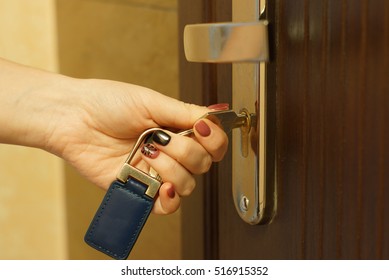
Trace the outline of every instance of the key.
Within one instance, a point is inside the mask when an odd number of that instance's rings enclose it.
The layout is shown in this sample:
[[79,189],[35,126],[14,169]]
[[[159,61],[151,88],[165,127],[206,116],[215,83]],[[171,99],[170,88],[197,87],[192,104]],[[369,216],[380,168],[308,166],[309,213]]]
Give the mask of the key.
[[[243,156],[246,157],[248,153],[249,141],[249,134],[252,126],[254,126],[255,114],[250,114],[247,109],[242,109],[238,115],[234,110],[211,111],[199,118],[200,119],[206,118],[209,119],[222,127],[226,133],[229,133],[232,129],[237,128],[241,128],[241,151]],[[149,169],[149,175],[160,180],[161,179],[158,173],[152,168]],[[189,129],[177,133],[178,135],[187,136],[193,133],[193,129]]]
[[[221,111],[212,111],[207,113],[200,118],[201,119],[205,118],[209,119],[222,127],[226,133],[229,133],[232,129],[240,127],[245,127],[250,128],[253,126],[253,122],[255,114],[249,114],[247,110],[243,110],[238,114],[232,110],[225,110]],[[193,129],[188,129],[177,134],[186,136],[193,133]]]
[[[242,109],[239,114],[232,110],[214,111],[208,112],[199,119],[205,118],[209,119],[222,127],[226,133],[229,133],[232,129],[236,128],[240,128],[241,132],[241,152],[243,157],[247,157],[249,153],[250,135],[251,127],[255,126],[256,122],[256,115],[251,113],[246,109]],[[186,136],[193,133],[193,129],[188,129],[177,134]]]

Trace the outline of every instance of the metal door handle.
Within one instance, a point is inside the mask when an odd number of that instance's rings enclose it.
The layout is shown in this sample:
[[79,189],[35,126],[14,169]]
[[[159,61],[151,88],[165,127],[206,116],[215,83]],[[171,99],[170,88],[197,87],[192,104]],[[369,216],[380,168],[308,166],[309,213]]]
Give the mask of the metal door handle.
[[263,224],[268,223],[273,219],[276,209],[275,150],[274,126],[275,122],[274,111],[274,97],[269,98],[266,91],[267,77],[267,63],[261,63],[269,60],[268,27],[268,20],[258,20],[261,10],[266,17],[266,0],[232,0],[233,10],[233,20],[237,22],[187,25],[184,30],[184,49],[187,60],[194,62],[200,62],[223,63],[232,62],[232,109],[236,112],[246,112],[253,117],[250,128],[245,130],[234,130],[232,134],[232,191],[235,207],[240,217],[249,224]]
[[269,59],[268,42],[267,21],[259,21],[257,22],[227,23],[195,24],[186,26],[184,30],[184,44],[185,54],[188,61],[197,62],[211,62],[215,63],[234,62],[253,62],[266,61]]

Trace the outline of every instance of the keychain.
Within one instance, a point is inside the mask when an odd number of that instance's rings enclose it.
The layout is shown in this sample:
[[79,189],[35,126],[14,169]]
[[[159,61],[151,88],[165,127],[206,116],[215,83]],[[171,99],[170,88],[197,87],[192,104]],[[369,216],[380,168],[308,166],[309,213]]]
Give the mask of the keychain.
[[138,149],[148,136],[155,131],[160,130],[159,128],[153,128],[147,130],[140,136],[118,175],[116,180],[112,183],[105,196],[89,227],[84,239],[87,244],[115,259],[126,259],[131,251],[151,211],[154,204],[154,198],[158,191],[162,183],[158,175],[154,177],[130,165]]
[[[151,128],[141,134],[119,172],[116,179],[111,185],[108,190],[85,235],[85,242],[92,247],[110,256],[115,259],[126,259],[131,251],[151,211],[154,204],[154,199],[162,183],[162,180],[156,171],[150,168],[150,175],[132,166],[131,163],[138,149],[152,133],[162,129],[158,128]],[[238,114],[231,110],[225,111],[211,111],[201,118],[208,118],[221,126],[227,133],[233,128],[245,126],[252,127],[252,115],[244,113]],[[186,136],[193,133],[193,129],[188,129],[177,134]]]

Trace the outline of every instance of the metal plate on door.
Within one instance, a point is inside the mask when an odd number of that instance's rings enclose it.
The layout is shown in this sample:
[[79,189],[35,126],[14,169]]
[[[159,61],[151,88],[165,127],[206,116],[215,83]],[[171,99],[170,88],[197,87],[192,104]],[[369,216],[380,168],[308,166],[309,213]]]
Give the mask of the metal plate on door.
[[274,130],[275,121],[274,112],[274,102],[270,102],[274,97],[270,99],[267,90],[267,61],[269,60],[268,33],[268,21],[259,19],[262,10],[263,12],[267,0],[233,0],[233,23],[194,24],[186,26],[184,33],[184,43],[186,56],[189,61],[221,63],[233,62],[232,71],[232,109],[240,113],[244,112],[253,116],[251,130],[234,129],[232,135],[232,193],[235,207],[240,217],[249,224],[266,224],[271,222],[276,212],[276,197],[277,199]]

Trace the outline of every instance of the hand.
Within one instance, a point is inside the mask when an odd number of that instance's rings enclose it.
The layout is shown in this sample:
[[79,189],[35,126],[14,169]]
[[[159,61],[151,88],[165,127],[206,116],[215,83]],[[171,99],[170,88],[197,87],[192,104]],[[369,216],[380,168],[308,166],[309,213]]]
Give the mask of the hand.
[[152,154],[148,153],[139,154],[133,163],[138,168],[146,172],[152,167],[161,175],[163,182],[153,209],[153,213],[164,214],[172,213],[177,210],[180,204],[180,197],[189,195],[195,187],[195,182],[193,174],[201,174],[208,171],[213,161],[220,161],[226,152],[228,139],[224,131],[215,124],[208,120],[196,121],[210,109],[194,105],[187,104],[165,96],[146,88],[128,84],[103,80],[76,80],[77,88],[82,94],[66,93],[66,102],[61,102],[57,111],[61,112],[60,117],[52,118],[45,149],[60,156],[69,162],[84,176],[98,186],[107,189],[127,157],[135,142],[143,131],[152,127],[172,128],[176,130],[188,129],[194,127],[194,137],[181,136],[165,130],[162,136],[169,138],[169,143],[154,141]]
[[180,197],[191,193],[195,185],[193,174],[201,174],[208,170],[212,162],[221,160],[226,151],[228,138],[220,128],[209,120],[196,120],[211,109],[194,105],[187,104],[165,96],[146,88],[124,83],[104,80],[80,80],[19,65],[0,59],[0,101],[0,143],[5,143],[36,147],[46,150],[63,158],[73,165],[78,171],[93,183],[105,189],[116,179],[116,175],[140,134],[145,130],[152,127],[171,128],[176,130],[194,128],[194,137],[180,136],[165,130],[164,138],[170,138],[169,143],[155,141],[151,147],[145,147],[132,164],[147,173],[151,166],[159,173],[165,183],[161,187],[153,209],[155,213],[165,214],[174,212],[180,206]]

